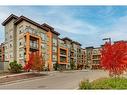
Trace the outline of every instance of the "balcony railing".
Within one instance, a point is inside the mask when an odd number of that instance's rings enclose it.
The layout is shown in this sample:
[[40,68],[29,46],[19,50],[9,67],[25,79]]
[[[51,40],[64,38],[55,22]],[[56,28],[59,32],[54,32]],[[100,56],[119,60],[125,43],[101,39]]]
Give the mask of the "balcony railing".
[[[33,49],[38,49],[39,48],[37,43],[30,42],[30,48]],[[24,48],[26,48],[26,43],[24,43]]]
[[34,49],[38,49],[38,45],[36,44],[30,44],[30,48]]
[[59,46],[65,48],[67,48],[67,45],[63,43],[59,43]]
[[64,58],[60,57],[60,62],[66,62],[66,58]]
[[61,55],[66,55],[66,52],[60,52]]

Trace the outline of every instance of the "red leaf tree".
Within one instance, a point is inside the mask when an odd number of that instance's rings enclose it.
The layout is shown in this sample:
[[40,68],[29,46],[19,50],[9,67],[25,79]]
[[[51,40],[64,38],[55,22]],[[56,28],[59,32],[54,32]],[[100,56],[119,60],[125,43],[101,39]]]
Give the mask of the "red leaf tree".
[[27,71],[33,70],[34,71],[38,71],[38,72],[43,70],[43,69],[45,62],[42,57],[42,53],[40,53],[37,51],[38,52],[33,52],[29,55],[29,59],[28,63],[25,64],[24,69]]
[[127,42],[123,41],[118,41],[120,42],[117,42],[113,44],[106,42],[104,46],[102,47],[101,54],[101,64],[100,64],[102,67],[103,68],[106,70],[108,70],[110,75],[114,76],[118,76],[122,74],[123,74],[123,72],[127,70]]

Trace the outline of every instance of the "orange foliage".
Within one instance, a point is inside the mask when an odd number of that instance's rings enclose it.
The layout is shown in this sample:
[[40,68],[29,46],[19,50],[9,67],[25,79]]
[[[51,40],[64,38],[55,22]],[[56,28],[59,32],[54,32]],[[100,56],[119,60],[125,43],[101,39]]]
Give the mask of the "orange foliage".
[[28,71],[32,70],[41,71],[43,70],[43,67],[45,63],[42,57],[42,54],[38,52],[32,52],[29,56],[29,61],[28,62],[24,67],[25,70]]

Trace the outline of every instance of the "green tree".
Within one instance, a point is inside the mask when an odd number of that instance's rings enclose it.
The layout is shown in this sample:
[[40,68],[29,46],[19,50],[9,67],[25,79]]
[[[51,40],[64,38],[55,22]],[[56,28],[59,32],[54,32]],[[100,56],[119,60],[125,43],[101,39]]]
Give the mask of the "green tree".
[[70,64],[71,70],[74,70],[76,67],[74,61],[71,61]]
[[54,64],[54,69],[57,70],[58,70],[59,66],[59,64],[57,63]]

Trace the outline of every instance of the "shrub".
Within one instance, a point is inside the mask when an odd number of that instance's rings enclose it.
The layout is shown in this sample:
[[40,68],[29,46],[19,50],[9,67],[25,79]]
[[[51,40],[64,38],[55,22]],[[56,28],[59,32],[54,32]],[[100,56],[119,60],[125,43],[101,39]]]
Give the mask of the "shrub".
[[57,63],[54,64],[54,69],[57,70],[58,70],[59,66],[59,64]]
[[10,62],[9,67],[10,65],[9,71],[11,71],[13,73],[18,73],[22,71],[22,65],[17,63],[17,61],[13,61],[15,62]]
[[91,89],[91,85],[89,81],[90,80],[84,80],[86,81],[81,81],[80,85],[79,83],[80,89]]
[[90,81],[82,81],[80,84],[80,89],[127,89],[127,79],[123,77],[121,78],[104,78],[98,79],[90,83],[88,82]]

